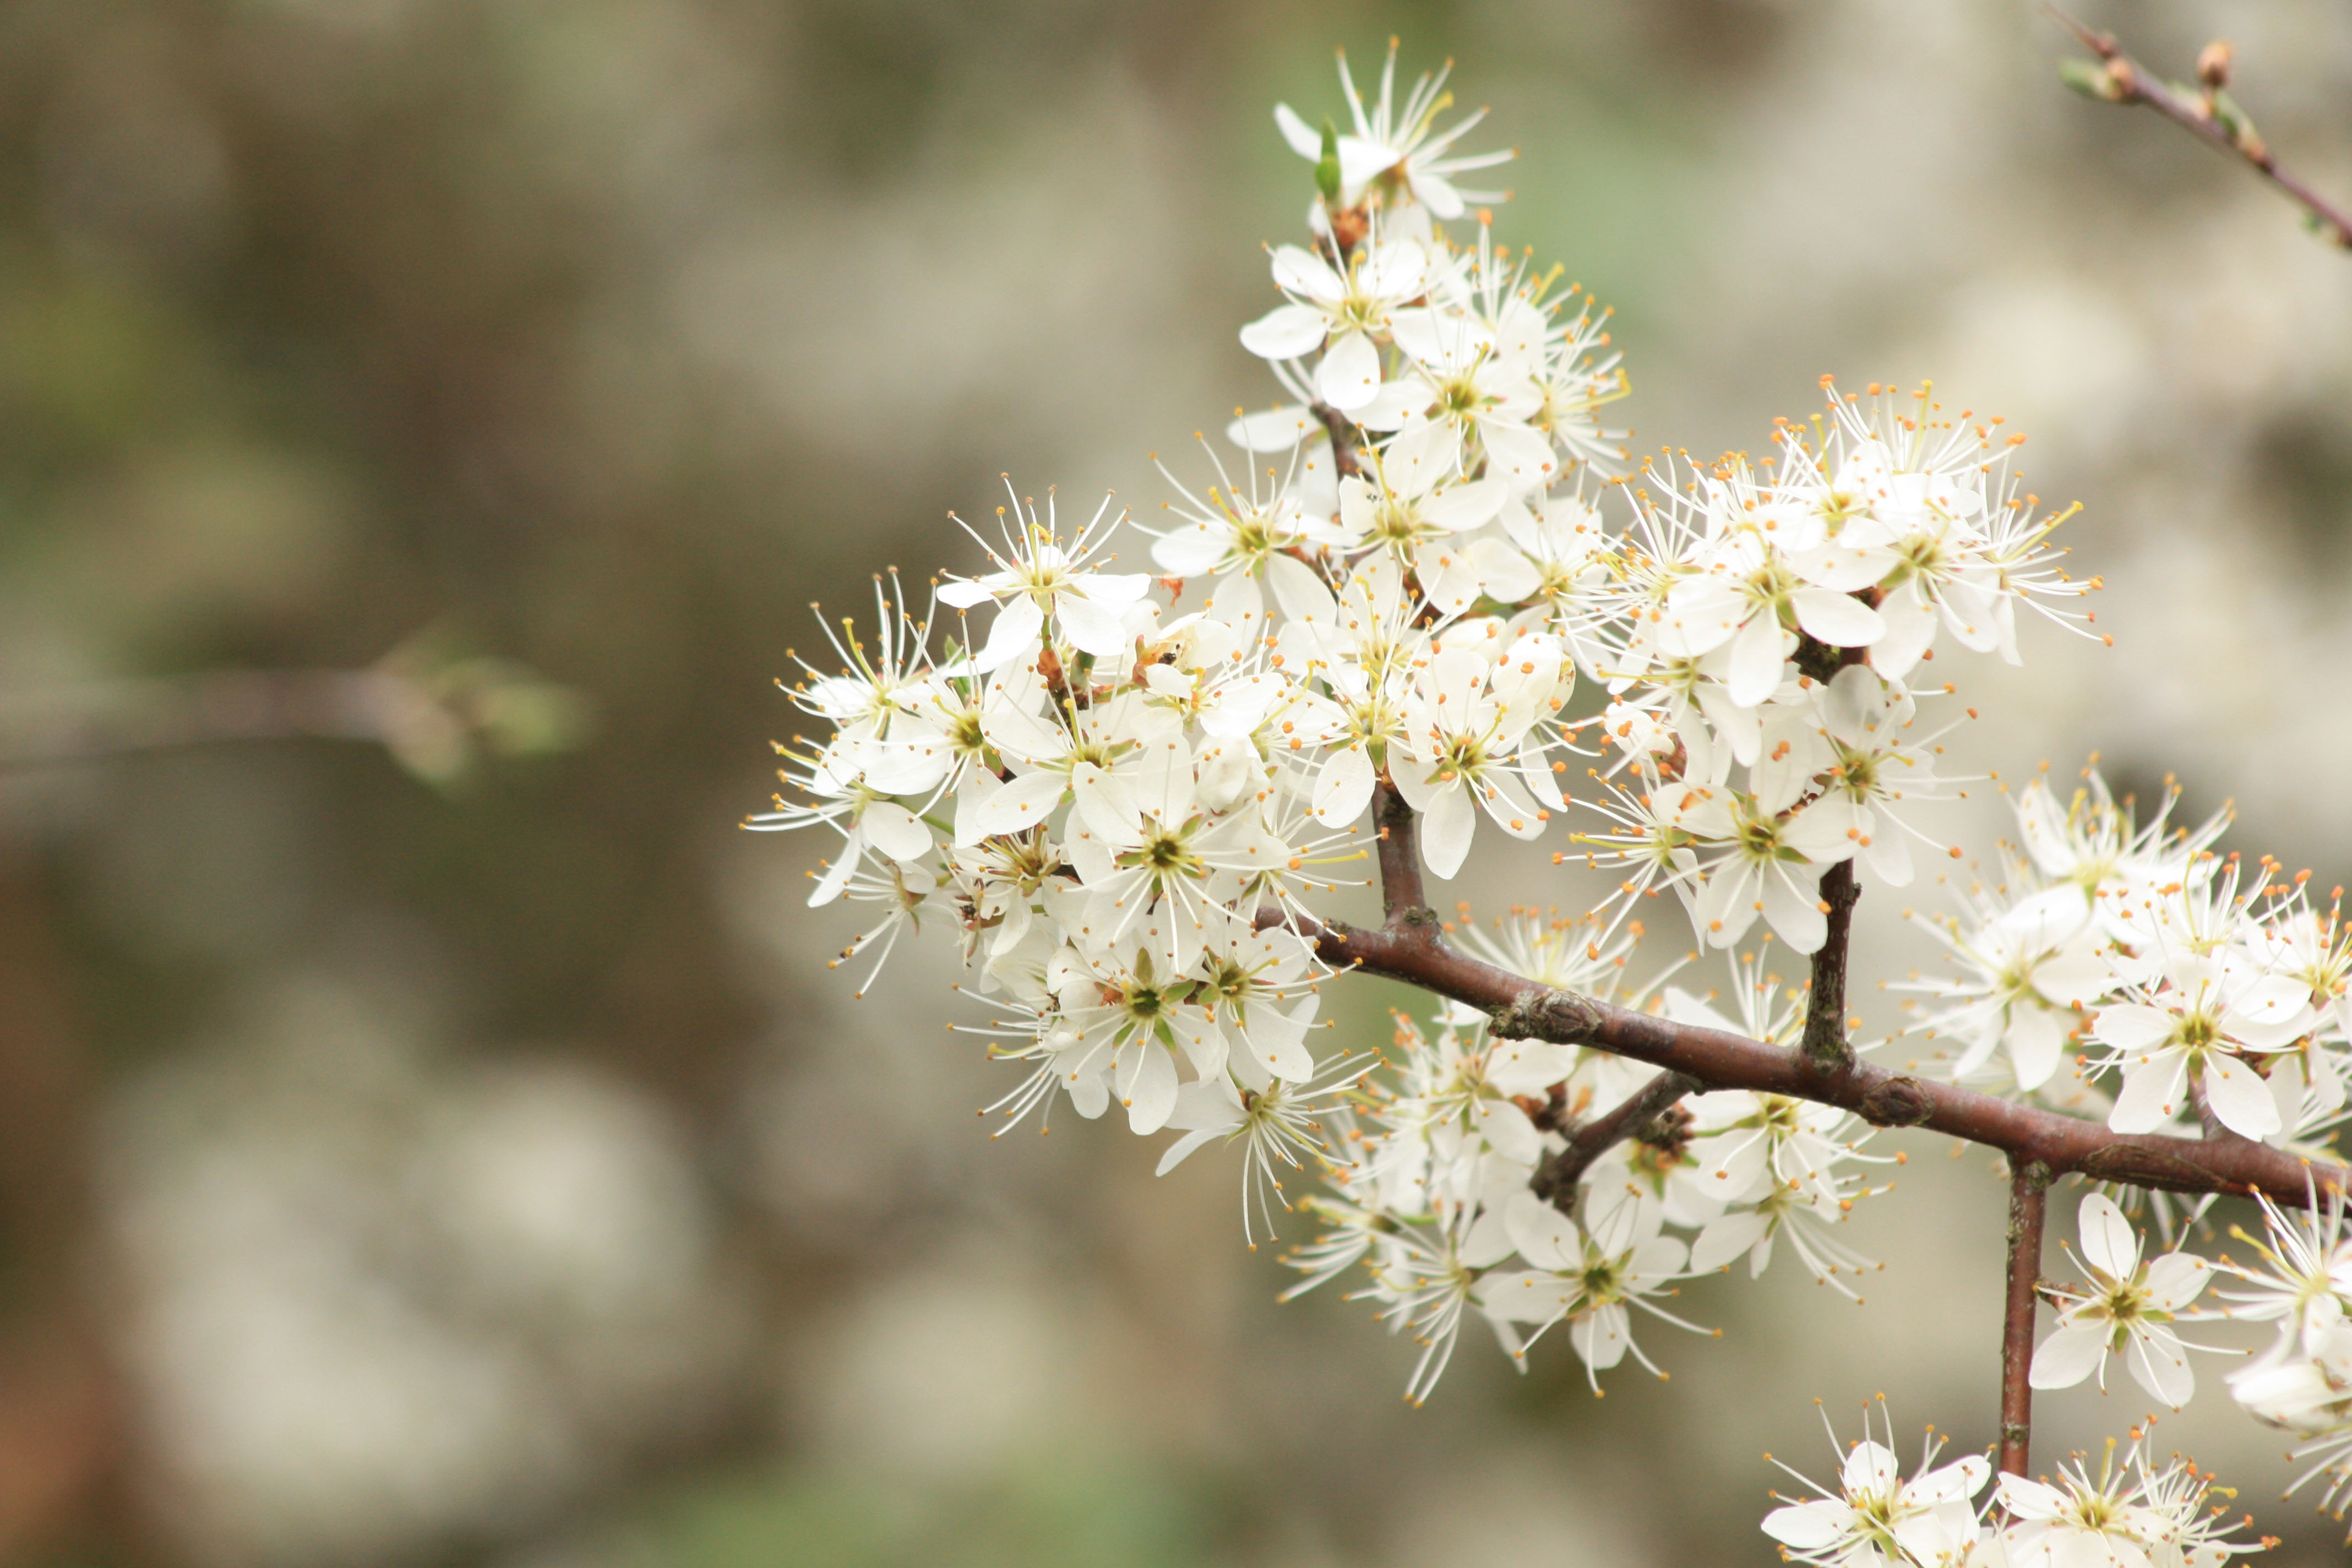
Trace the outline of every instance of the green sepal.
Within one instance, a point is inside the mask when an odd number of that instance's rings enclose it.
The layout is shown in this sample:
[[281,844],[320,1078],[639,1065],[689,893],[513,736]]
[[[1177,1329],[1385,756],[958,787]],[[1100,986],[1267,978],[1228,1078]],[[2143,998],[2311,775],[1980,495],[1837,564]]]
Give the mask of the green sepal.
[[1339,200],[1340,185],[1338,133],[1334,123],[1328,116],[1323,122],[1320,157],[1315,166],[1316,185],[1328,205],[1336,205]]
[[2076,58],[2069,58],[2059,61],[2059,72],[2064,84],[2084,96],[2101,101],[2115,101],[2116,97],[2113,82],[2103,64],[2096,61]]

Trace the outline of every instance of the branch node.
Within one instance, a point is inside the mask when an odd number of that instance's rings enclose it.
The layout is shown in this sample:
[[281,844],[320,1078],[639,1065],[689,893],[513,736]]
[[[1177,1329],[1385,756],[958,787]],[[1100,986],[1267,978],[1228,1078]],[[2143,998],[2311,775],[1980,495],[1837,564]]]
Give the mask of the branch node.
[[1933,1116],[1934,1105],[1928,1087],[1921,1079],[1899,1074],[1872,1087],[1864,1095],[1856,1111],[1865,1121],[1881,1128],[1897,1128],[1922,1125]]

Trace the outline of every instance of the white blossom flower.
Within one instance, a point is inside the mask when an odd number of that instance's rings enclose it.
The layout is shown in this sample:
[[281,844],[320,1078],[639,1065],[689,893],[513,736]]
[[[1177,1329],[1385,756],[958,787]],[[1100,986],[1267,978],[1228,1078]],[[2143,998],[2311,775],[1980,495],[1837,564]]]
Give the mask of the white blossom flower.
[[2219,1568],[2231,1555],[2261,1549],[2252,1543],[2228,1541],[2221,1509],[2206,1510],[2213,1480],[2179,1458],[2159,1469],[2147,1465],[2139,1434],[2135,1432],[2133,1447],[2119,1466],[2110,1439],[2097,1479],[2090,1477],[2085,1458],[2061,1467],[2053,1481],[2036,1481],[2008,1473],[1999,1477],[1995,1499],[2012,1521],[2002,1533],[2007,1563],[2013,1568]]
[[2185,1090],[2195,1081],[2213,1115],[2231,1130],[2258,1141],[2282,1131],[2280,1110],[2246,1055],[2278,1051],[2294,1041],[2313,1017],[2306,988],[2295,979],[2266,973],[2249,954],[2232,949],[2216,953],[2177,952],[2164,957],[2159,985],[2129,992],[2135,999],[2102,1007],[2094,1019],[2091,1036],[2109,1051],[2105,1064],[2121,1068],[2124,1083],[2108,1125],[2120,1132],[2152,1131],[2189,1109]]
[[2223,1261],[2224,1270],[2252,1289],[2218,1290],[2232,1319],[2279,1324],[2279,1342],[2268,1363],[2286,1354],[2309,1355],[2352,1314],[2352,1237],[2346,1232],[2347,1197],[2340,1187],[2331,1186],[2324,1204],[2314,1184],[2305,1207],[2288,1211],[2263,1194],[2256,1194],[2265,1218],[2265,1237],[2258,1238],[2233,1226],[2231,1235],[2253,1246],[2265,1268],[2254,1269]]
[[[1342,205],[1354,206],[1375,183],[1397,197],[1421,203],[1439,220],[1460,217],[1470,202],[1501,202],[1506,193],[1459,188],[1454,176],[1509,161],[1515,151],[1475,154],[1454,153],[1453,145],[1485,117],[1483,108],[1442,132],[1435,129],[1436,117],[1452,105],[1452,95],[1443,89],[1451,67],[1419,78],[1402,105],[1394,102],[1396,41],[1391,39],[1377,100],[1368,111],[1350,77],[1343,50],[1338,61],[1341,85],[1350,110],[1352,131],[1337,138]],[[1285,103],[1274,110],[1277,125],[1290,148],[1312,163],[1322,158],[1322,137]]]
[[[1528,773],[1518,748],[1572,671],[1557,639],[1538,634],[1517,639],[1496,659],[1458,648],[1436,653],[1407,700],[1402,744],[1391,750],[1390,770],[1399,795],[1423,815],[1422,847],[1424,862],[1439,877],[1452,878],[1467,855],[1480,808],[1514,838],[1538,837],[1550,814],[1528,794]],[[1549,786],[1539,752],[1533,760],[1537,779]]]
[[1515,1194],[1503,1212],[1511,1244],[1532,1269],[1496,1274],[1482,1281],[1477,1296],[1482,1308],[1497,1325],[1532,1323],[1538,1326],[1513,1354],[1523,1362],[1526,1346],[1553,1326],[1565,1321],[1573,1348],[1586,1366],[1589,1384],[1599,1394],[1598,1373],[1614,1367],[1629,1353],[1654,1374],[1664,1375],[1633,1339],[1633,1307],[1692,1332],[1706,1332],[1657,1306],[1650,1298],[1681,1277],[1688,1248],[1681,1240],[1661,1235],[1662,1214],[1652,1203],[1626,1204],[1612,1211],[1590,1232],[1531,1193]]
[[1830,797],[1782,816],[1762,810],[1753,795],[1725,789],[1696,792],[1702,797],[1680,817],[1684,828],[1718,850],[1705,868],[1706,889],[1696,899],[1693,912],[1706,945],[1727,948],[1741,940],[1760,913],[1780,938],[1800,953],[1818,952],[1827,936],[1826,912],[1817,887],[1822,869],[1856,853],[1854,816],[1850,804]]
[[1428,262],[1422,246],[1408,238],[1382,238],[1376,234],[1349,255],[1342,270],[1297,245],[1278,247],[1273,254],[1273,278],[1289,301],[1242,329],[1240,341],[1247,350],[1266,359],[1295,360],[1321,350],[1312,383],[1318,401],[1345,415],[1368,411],[1382,391],[1382,367],[1376,340],[1387,336],[1393,310],[1423,292]]
[[1865,1437],[1850,1447],[1841,1466],[1838,1491],[1822,1489],[1795,1470],[1781,1467],[1820,1494],[1812,1500],[1790,1503],[1767,1515],[1760,1527],[1796,1561],[1834,1568],[1956,1568],[1977,1539],[1978,1515],[1973,1500],[1988,1480],[1990,1468],[1982,1455],[1969,1455],[1939,1468],[1934,1466],[1943,1442],[1930,1432],[1916,1475],[1904,1481],[1899,1459],[1889,1446],[1870,1438],[1865,1413]]
[[1355,1082],[1378,1065],[1370,1058],[1355,1063],[1343,1057],[1310,1069],[1297,1084],[1271,1081],[1257,1089],[1244,1087],[1224,1073],[1215,1073],[1182,1086],[1166,1126],[1185,1133],[1165,1152],[1154,1174],[1164,1175],[1198,1150],[1217,1140],[1243,1144],[1244,1173],[1242,1204],[1245,1243],[1255,1251],[1257,1227],[1274,1233],[1273,1206],[1292,1210],[1277,1166],[1298,1172],[1307,1159],[1329,1168],[1339,1159],[1321,1131],[1321,1119],[1334,1110]]
[[939,591],[940,602],[961,609],[992,602],[1001,606],[986,644],[973,658],[974,668],[985,672],[1037,654],[1050,616],[1059,635],[1079,652],[1099,658],[1118,658],[1133,646],[1123,615],[1149,592],[1150,575],[1108,574],[1091,569],[1092,560],[1124,513],[1104,525],[1111,504],[1108,497],[1076,536],[1066,543],[1059,535],[1053,494],[1049,489],[1045,517],[1040,521],[1034,504],[1014,496],[1013,522],[1006,521],[1007,509],[997,509],[1007,552],[1001,555],[968,524],[957,520],[989,555],[996,570],[973,579],[955,578]]
[[2195,1380],[2184,1351],[2209,1347],[2185,1345],[2168,1325],[2181,1319],[2209,1278],[2210,1266],[2201,1257],[2175,1251],[2141,1264],[2139,1240],[2113,1202],[2095,1192],[2084,1197],[2078,1212],[2081,1264],[2093,1281],[2089,1289],[2056,1289],[2059,1326],[2036,1350],[2030,1371],[2030,1384],[2038,1389],[2071,1388],[2096,1372],[2104,1390],[2105,1358],[2111,1352],[2121,1354],[2136,1381],[2152,1395],[2178,1409],[2194,1394]]

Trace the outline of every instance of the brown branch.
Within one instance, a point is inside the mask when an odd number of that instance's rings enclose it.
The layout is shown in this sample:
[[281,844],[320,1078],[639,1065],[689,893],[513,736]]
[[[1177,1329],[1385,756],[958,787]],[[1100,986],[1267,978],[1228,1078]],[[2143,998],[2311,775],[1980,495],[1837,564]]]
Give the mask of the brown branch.
[[[1401,981],[1490,1012],[1498,1035],[1586,1046],[1686,1074],[1707,1089],[1739,1089],[1838,1105],[1879,1126],[1918,1126],[2002,1151],[2015,1168],[2038,1162],[2055,1176],[2075,1172],[2096,1180],[2188,1193],[2265,1194],[2282,1204],[2302,1208],[2309,1200],[2308,1181],[2323,1194],[2352,1189],[2352,1173],[2340,1165],[2321,1166],[2250,1140],[2207,1142],[2165,1136],[2117,1134],[2102,1124],[1856,1061],[1838,1070],[1824,1072],[1799,1050],[1769,1045],[1726,1031],[1683,1025],[1528,981],[1449,948],[1433,931],[1377,931],[1308,921],[1297,924],[1326,963]],[[1261,926],[1289,923],[1271,909],[1259,916]]]
[[1438,931],[1435,914],[1427,905],[1418,844],[1418,816],[1390,784],[1376,785],[1372,810],[1378,832],[1377,851],[1386,930],[1394,934],[1418,932],[1433,940]]
[[2012,1181],[2007,1238],[2007,1286],[2002,1342],[1999,1468],[2002,1472],[2026,1478],[2030,1455],[2032,1403],[2030,1371],[2033,1353],[2037,1286],[2040,1274],[2050,1169],[2037,1161],[2016,1165]]
[[1358,426],[1346,415],[1320,402],[1310,405],[1310,410],[1325,426],[1332,444],[1336,475],[1342,479],[1358,475],[1361,469],[1357,456]]
[[2085,62],[2072,62],[2067,80],[2087,94],[2116,104],[2147,106],[2219,150],[2242,159],[2303,207],[2315,227],[2338,247],[2352,248],[2352,218],[2283,166],[2222,90],[2227,79],[2230,54],[2225,45],[2210,46],[2199,64],[2204,90],[2192,98],[2158,78],[2121,50],[2112,35],[2095,32],[2053,6],[2044,6],[2049,15],[2097,56],[2102,65],[2095,70]]
[[1594,1162],[1628,1138],[1639,1136],[1681,1099],[1703,1087],[1696,1079],[1675,1070],[1662,1072],[1608,1113],[1573,1131],[1565,1148],[1538,1165],[1530,1185],[1535,1194],[1566,1212],[1573,1205],[1580,1179]]
[[1853,1058],[1845,1020],[1848,963],[1852,914],[1859,891],[1851,859],[1839,862],[1822,874],[1819,884],[1820,900],[1826,906],[1827,931],[1824,942],[1811,958],[1811,980],[1802,1038],[1803,1052],[1825,1069],[1833,1070],[1851,1064]]

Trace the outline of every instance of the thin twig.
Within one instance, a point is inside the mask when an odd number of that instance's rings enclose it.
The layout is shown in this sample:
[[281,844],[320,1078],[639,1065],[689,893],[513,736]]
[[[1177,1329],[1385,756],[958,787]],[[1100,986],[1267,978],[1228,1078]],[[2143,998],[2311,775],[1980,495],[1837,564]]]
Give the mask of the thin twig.
[[1827,933],[1822,945],[1811,957],[1811,978],[1801,1046],[1807,1056],[1825,1068],[1836,1069],[1853,1061],[1845,1018],[1848,962],[1853,911],[1859,891],[1851,859],[1832,866],[1819,879],[1819,897],[1826,908]]
[[1612,1110],[1575,1130],[1565,1148],[1538,1165],[1530,1187],[1539,1196],[1566,1212],[1572,1206],[1581,1175],[1596,1160],[1627,1139],[1640,1135],[1679,1100],[1702,1087],[1696,1079],[1672,1069],[1657,1075]]
[[2280,164],[2264,142],[2222,91],[2227,77],[2229,56],[2226,47],[2210,47],[2200,67],[2205,90],[2191,97],[2155,76],[2122,50],[2112,35],[2096,32],[2052,5],[2044,5],[2048,14],[2100,58],[2101,68],[2094,71],[2083,62],[2074,62],[2081,75],[2070,74],[2069,80],[2087,94],[2119,105],[2146,105],[2216,148],[2247,163],[2304,208],[2315,228],[2338,247],[2352,248],[2352,218]]
[[364,669],[210,670],[178,676],[103,681],[0,695],[0,772],[94,762],[137,753],[224,742],[308,739],[358,741],[383,744],[410,773],[444,784],[462,773],[481,749],[509,754],[564,750],[578,742],[586,716],[581,698],[501,660],[477,659],[415,668],[398,657]]
[[1801,1051],[1759,1042],[1726,1031],[1684,1025],[1531,982],[1452,949],[1433,930],[1397,933],[1300,921],[1269,909],[1259,916],[1260,926],[1290,925],[1313,941],[1325,963],[1398,980],[1490,1012],[1499,1036],[1584,1046],[1688,1074],[1707,1089],[1739,1089],[1836,1105],[1880,1126],[1917,1126],[2002,1151],[2015,1166],[2039,1161],[2054,1175],[2076,1172],[2096,1180],[2188,1193],[2265,1194],[2283,1205],[2304,1208],[2314,1188],[2322,1195],[2352,1189],[2352,1173],[2340,1164],[2320,1165],[2251,1140],[2207,1142],[2167,1136],[2117,1134],[2102,1124],[1858,1061],[1835,1072],[1822,1072]]
[[2007,1285],[2002,1344],[1999,1469],[2006,1473],[2026,1478],[2030,1456],[2032,1407],[2031,1364],[2034,1349],[2035,1313],[2051,1170],[2037,1161],[2017,1165],[2012,1180],[2007,1240]]
[[49,765],[226,741],[312,738],[359,740],[414,747],[449,747],[463,741],[464,726],[414,679],[379,669],[215,670],[181,677],[106,682],[0,699],[0,768]]

